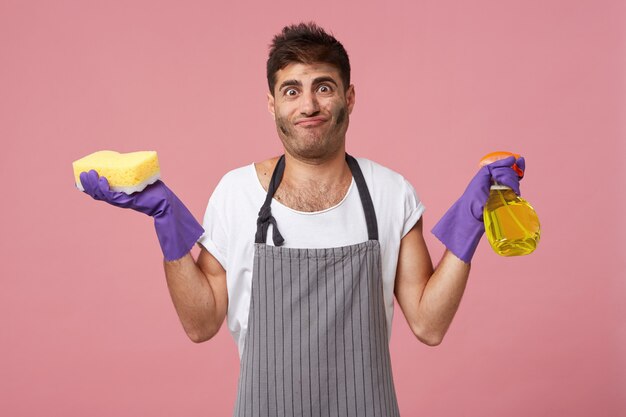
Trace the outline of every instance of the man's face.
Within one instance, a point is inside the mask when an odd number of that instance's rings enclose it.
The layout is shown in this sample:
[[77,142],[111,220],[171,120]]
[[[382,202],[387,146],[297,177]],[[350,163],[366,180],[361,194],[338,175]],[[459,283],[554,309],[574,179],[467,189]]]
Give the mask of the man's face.
[[310,160],[322,160],[344,149],[345,137],[349,122],[349,117],[354,105],[355,97],[353,84],[346,90],[343,85],[338,69],[332,65],[324,63],[305,64],[293,63],[276,72],[276,82],[273,96],[268,93],[268,109],[274,117],[278,133],[287,153],[295,157]]

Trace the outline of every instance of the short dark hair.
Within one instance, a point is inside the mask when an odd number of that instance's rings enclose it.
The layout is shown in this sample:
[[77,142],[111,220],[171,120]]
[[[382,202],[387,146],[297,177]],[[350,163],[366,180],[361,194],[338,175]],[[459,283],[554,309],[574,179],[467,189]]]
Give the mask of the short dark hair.
[[348,54],[341,43],[313,22],[285,26],[280,33],[274,36],[267,61],[267,79],[270,92],[273,96],[276,79],[276,73],[291,63],[301,63],[305,64],[318,63],[327,63],[335,66],[339,71],[345,90],[350,86],[350,66]]

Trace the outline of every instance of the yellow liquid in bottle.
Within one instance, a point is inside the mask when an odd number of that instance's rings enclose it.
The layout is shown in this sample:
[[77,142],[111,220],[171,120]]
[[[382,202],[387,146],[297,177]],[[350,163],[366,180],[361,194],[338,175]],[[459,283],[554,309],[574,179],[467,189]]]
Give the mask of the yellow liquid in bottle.
[[516,256],[530,254],[535,250],[540,238],[540,224],[537,214],[528,202],[515,194],[510,188],[496,185],[491,188],[489,199],[484,208],[484,221],[487,238],[495,252],[503,256]]

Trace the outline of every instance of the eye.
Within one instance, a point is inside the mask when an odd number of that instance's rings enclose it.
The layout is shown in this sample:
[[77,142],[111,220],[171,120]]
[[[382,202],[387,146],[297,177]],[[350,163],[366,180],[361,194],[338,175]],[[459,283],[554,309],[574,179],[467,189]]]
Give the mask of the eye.
[[286,96],[292,97],[296,95],[298,93],[296,89],[292,88],[289,88],[285,90],[283,94]]
[[332,92],[332,88],[328,85],[327,84],[323,84],[318,87],[318,92],[323,93],[328,93]]

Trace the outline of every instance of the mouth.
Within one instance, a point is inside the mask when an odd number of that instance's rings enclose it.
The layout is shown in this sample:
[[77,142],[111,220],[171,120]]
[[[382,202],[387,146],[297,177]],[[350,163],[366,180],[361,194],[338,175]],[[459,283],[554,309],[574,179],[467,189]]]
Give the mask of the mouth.
[[297,126],[304,127],[315,127],[320,125],[326,122],[327,120],[326,118],[319,116],[315,116],[317,117],[312,117],[302,118],[295,122],[296,127]]

